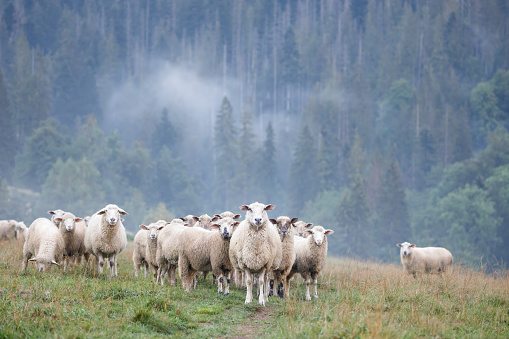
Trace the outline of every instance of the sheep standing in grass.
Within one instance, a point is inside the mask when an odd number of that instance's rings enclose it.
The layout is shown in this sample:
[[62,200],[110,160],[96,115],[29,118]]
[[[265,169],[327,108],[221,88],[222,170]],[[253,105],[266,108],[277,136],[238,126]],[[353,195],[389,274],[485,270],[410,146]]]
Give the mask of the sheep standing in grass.
[[453,261],[453,256],[447,249],[439,247],[429,247],[419,248],[414,245],[407,242],[402,243],[398,243],[397,246],[400,247],[400,254],[401,262],[406,273],[411,274],[415,277],[417,273],[432,272],[443,272],[447,267],[452,265]]
[[0,220],[0,240],[9,240],[15,238],[15,230],[17,223],[15,220]]
[[249,205],[240,206],[241,210],[246,211],[246,218],[242,221],[233,234],[230,244],[229,256],[233,266],[245,274],[245,279],[247,286],[247,291],[245,303],[249,303],[253,300],[252,293],[253,282],[251,274],[258,273],[259,297],[259,303],[264,305],[268,298],[268,280],[266,276],[276,269],[280,265],[282,254],[282,247],[280,239],[276,229],[270,222],[266,212],[275,209],[275,205],[267,205],[256,202]]
[[25,222],[18,222],[15,227],[15,238],[23,243],[25,242],[28,230],[28,229],[24,223]]
[[307,229],[308,238],[294,237],[294,244],[296,255],[296,259],[290,272],[286,279],[286,284],[288,285],[291,279],[296,273],[300,273],[302,277],[306,282],[306,300],[311,300],[311,298],[309,290],[310,280],[313,279],[314,285],[314,297],[318,298],[317,289],[317,277],[324,267],[326,259],[328,246],[327,243],[327,235],[331,235],[334,231],[329,229],[325,229],[321,226],[314,226],[312,230]]
[[49,212],[47,213],[52,215],[51,220],[55,225],[57,227],[59,227],[59,223],[54,219],[59,218],[61,218],[65,212],[64,211],[60,209],[56,209],[56,210],[51,211],[47,211]]
[[156,258],[156,263],[159,265],[156,283],[160,281],[162,286],[164,283],[164,278],[165,274],[168,274],[168,280],[171,281],[172,285],[176,287],[176,277],[175,273],[178,263],[178,242],[180,235],[188,226],[180,219],[174,219],[160,231],[158,235]]
[[230,218],[219,219],[219,223],[211,225],[211,231],[209,231],[194,227],[185,229],[180,236],[178,246],[179,252],[178,267],[183,286],[188,292],[192,285],[192,281],[198,271],[206,272],[211,271],[219,278],[218,289],[219,294],[223,294],[223,284],[225,285],[224,294],[229,296],[229,280],[232,267],[229,256],[230,239],[234,231],[234,229],[239,223]]
[[155,223],[151,223],[149,226],[141,225],[140,226],[141,229],[149,232],[145,232],[146,242],[145,254],[144,258],[149,268],[153,273],[153,278],[157,283],[157,274],[159,266],[156,259],[157,249],[158,235],[161,230],[166,226],[167,222],[163,220],[159,220],[159,221]]
[[123,251],[127,244],[127,239],[126,232],[121,220],[120,215],[127,215],[127,213],[116,205],[110,204],[94,214],[91,218],[85,234],[85,250],[96,257],[96,267],[100,275],[103,274],[104,259],[109,259],[110,269],[110,277],[117,277],[117,255]]
[[63,258],[65,248],[64,244],[64,240],[58,228],[55,227],[53,222],[45,218],[37,218],[28,229],[26,240],[23,247],[23,254],[22,271],[24,272],[26,269],[28,261],[35,262],[37,269],[42,272],[54,265],[59,266]]
[[145,270],[144,276],[146,279],[148,268],[148,264],[145,257],[146,253],[147,243],[147,235],[148,231],[144,229],[140,229],[136,234],[133,241],[134,242],[133,259],[134,266],[135,272],[135,277],[138,277],[139,273],[140,267],[143,266]]
[[291,219],[285,216],[281,216],[276,219],[270,219],[270,222],[276,226],[282,243],[282,259],[280,264],[276,270],[274,270],[274,279],[278,287],[278,295],[282,298],[289,293],[289,285],[286,280],[286,278],[292,269],[296,256],[294,246],[295,223],[297,222],[298,218]]
[[295,223],[296,233],[296,235],[300,237],[307,238],[308,234],[305,230],[313,226],[313,224],[311,223],[307,223],[303,221],[299,221]]
[[83,221],[82,219],[77,217],[73,214],[66,211],[62,216],[54,219],[59,225],[59,229],[63,239],[64,239],[64,271],[66,270],[68,263],[72,263],[76,264],[79,258],[84,254],[85,250],[84,243],[84,239],[85,233],[81,229],[77,231],[76,224]]

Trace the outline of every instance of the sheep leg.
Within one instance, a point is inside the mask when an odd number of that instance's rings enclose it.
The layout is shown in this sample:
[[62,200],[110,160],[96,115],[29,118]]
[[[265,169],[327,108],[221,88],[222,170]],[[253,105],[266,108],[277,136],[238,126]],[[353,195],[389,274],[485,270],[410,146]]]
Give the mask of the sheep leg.
[[23,256],[22,268],[22,272],[25,272],[27,267],[28,261],[32,256],[33,255],[29,252],[25,252]]
[[317,289],[317,273],[312,273],[311,276],[313,280],[314,286],[314,298],[318,298]]
[[182,284],[186,292],[189,292],[192,286],[192,280],[196,275],[196,271],[194,271],[190,268],[189,261],[187,260],[181,255],[179,258],[178,266],[179,268],[179,274],[181,278]]
[[223,275],[219,275],[218,282],[217,280],[218,284],[217,284],[218,286],[218,294],[223,294],[223,279],[224,279]]
[[97,271],[102,275],[103,273],[104,259],[102,254],[100,252],[97,257]]
[[116,255],[114,255],[109,258],[110,270],[110,276],[111,278],[118,277],[117,270]]
[[141,264],[137,262],[135,262],[134,265],[135,273],[135,277],[137,278],[139,274],[139,269],[141,266]]
[[306,292],[305,296],[306,300],[311,300],[309,289],[309,286],[311,281],[311,277],[308,275],[307,274],[305,278],[306,286]]
[[266,269],[262,269],[258,276],[259,297],[259,304],[262,304],[260,305],[265,306],[265,304],[268,293],[267,289],[266,288],[267,294],[267,296],[264,293],[265,277]]
[[247,304],[251,302],[253,298],[252,295],[253,282],[251,273],[248,269],[244,269],[246,270],[244,271],[247,289],[245,304]]
[[224,294],[225,296],[229,296],[229,289],[230,281],[231,271],[225,271],[224,275],[225,283]]

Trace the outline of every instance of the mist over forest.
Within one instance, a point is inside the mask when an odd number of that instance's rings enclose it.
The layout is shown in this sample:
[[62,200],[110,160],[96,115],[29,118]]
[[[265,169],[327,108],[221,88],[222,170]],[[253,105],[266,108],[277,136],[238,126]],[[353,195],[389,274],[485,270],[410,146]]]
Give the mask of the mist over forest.
[[284,215],[335,230],[328,242],[331,255],[399,261],[396,243],[408,241],[420,246],[446,246],[460,262],[477,265],[487,262],[503,265],[509,260],[509,7],[508,1],[455,0],[435,1],[409,0],[277,0],[268,1],[142,0],[110,1],[6,0],[0,2],[0,219],[22,219],[27,225],[50,210],[62,209],[83,217],[94,213],[108,203],[115,203],[129,213],[124,223],[129,231],[136,232],[141,224],[193,214],[214,214],[229,210],[240,214],[239,206],[257,201],[277,205],[269,217]]

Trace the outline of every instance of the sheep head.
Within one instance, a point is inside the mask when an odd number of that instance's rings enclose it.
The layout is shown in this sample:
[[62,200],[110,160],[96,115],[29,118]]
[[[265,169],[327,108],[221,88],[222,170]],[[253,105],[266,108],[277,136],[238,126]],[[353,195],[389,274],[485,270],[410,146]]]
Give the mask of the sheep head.
[[241,223],[229,217],[225,217],[227,218],[218,219],[220,220],[216,223],[211,225],[210,228],[212,230],[218,230],[220,234],[221,237],[225,240],[230,239],[232,234],[237,226]]
[[148,236],[151,240],[156,240],[157,238],[158,232],[164,228],[166,224],[166,222],[164,222],[164,224],[159,221],[155,223],[151,223],[149,226],[141,225],[140,226],[141,229],[149,231]]
[[110,226],[113,226],[118,225],[117,224],[120,219],[120,215],[127,215],[128,213],[123,210],[116,205],[112,204],[111,204],[109,205],[108,205],[97,213],[99,215],[103,215],[103,216]]
[[305,232],[312,236],[314,241],[316,245],[320,246],[324,243],[326,239],[326,235],[329,235],[334,233],[334,231],[330,229],[325,229],[321,226],[314,226],[313,229],[306,229],[306,231]]
[[277,220],[273,219],[269,219],[271,223],[275,225],[278,230],[278,233],[283,237],[289,235],[293,236],[294,232],[294,230],[296,227],[295,223],[298,221],[298,218],[289,219],[288,217],[282,216],[277,219]]
[[270,205],[272,204],[267,205],[257,202],[248,205],[244,205],[240,206],[240,210],[246,211],[246,220],[253,226],[258,228],[264,225],[268,222],[268,218],[267,211],[275,209],[275,205]]
[[82,218],[76,217],[71,213],[65,212],[62,217],[58,217],[54,219],[59,223],[59,228],[64,229],[68,232],[72,232],[75,228],[75,223],[83,220]]
[[46,267],[50,268],[52,264],[54,265],[61,266],[57,262],[53,260],[49,260],[41,258],[33,258],[28,261],[33,262],[34,262],[38,271],[42,273],[45,272],[46,268]]
[[395,245],[398,247],[400,247],[400,254],[403,256],[410,256],[412,252],[412,249],[415,248],[415,244],[411,244],[407,242],[403,242],[405,243],[399,243]]

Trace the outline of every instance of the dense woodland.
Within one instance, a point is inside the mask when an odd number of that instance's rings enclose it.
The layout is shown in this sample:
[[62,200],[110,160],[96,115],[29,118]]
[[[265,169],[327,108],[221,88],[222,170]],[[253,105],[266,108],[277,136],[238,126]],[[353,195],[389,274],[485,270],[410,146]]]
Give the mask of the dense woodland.
[[129,213],[124,224],[134,232],[140,223],[193,214],[214,214],[256,201],[277,205],[271,216],[286,215],[336,230],[329,240],[330,254],[398,261],[397,242],[409,241],[421,246],[448,246],[456,259],[467,263],[492,262],[503,263],[509,260],[509,4],[506,0],[273,0],[269,1],[151,0],[104,1],[94,0],[4,0],[0,4],[0,219],[23,219],[27,224],[57,207],[82,216],[92,214],[107,203],[116,203]]

